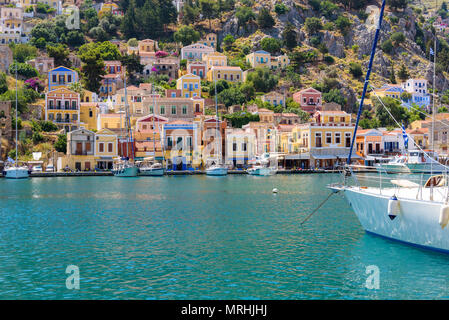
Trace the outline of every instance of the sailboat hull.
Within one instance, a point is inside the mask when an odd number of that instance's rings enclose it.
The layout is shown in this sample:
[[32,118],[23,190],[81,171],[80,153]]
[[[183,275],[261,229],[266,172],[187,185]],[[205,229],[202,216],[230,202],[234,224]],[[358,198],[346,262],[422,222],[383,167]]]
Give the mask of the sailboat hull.
[[208,169],[206,170],[206,174],[212,176],[223,176],[227,175],[228,171],[228,169],[227,168],[217,167],[218,168],[214,168]]
[[271,168],[251,168],[247,170],[247,173],[251,175],[262,176],[268,176],[276,174],[276,170]]
[[164,168],[140,168],[139,173],[140,176],[163,176],[164,174]]
[[396,217],[392,219],[388,214],[388,207],[391,195],[387,191],[383,195],[361,190],[357,188],[345,188],[344,193],[364,229],[369,233],[374,234],[411,245],[422,247],[428,249],[449,253],[449,231],[447,226],[443,229],[439,222],[441,209],[444,204],[441,202],[417,200],[398,197],[400,205],[400,210]]
[[17,167],[13,167],[11,168],[7,168],[5,171],[5,178],[10,179],[24,179],[29,177],[29,175],[28,168]]
[[428,163],[410,163],[406,165],[412,173],[422,173],[427,174],[438,173],[442,173],[447,172],[447,170],[445,166],[439,163],[432,163],[434,164]]
[[123,168],[121,168],[114,170],[113,171],[114,176],[119,177],[136,177],[138,173],[138,168],[133,166],[129,167]]

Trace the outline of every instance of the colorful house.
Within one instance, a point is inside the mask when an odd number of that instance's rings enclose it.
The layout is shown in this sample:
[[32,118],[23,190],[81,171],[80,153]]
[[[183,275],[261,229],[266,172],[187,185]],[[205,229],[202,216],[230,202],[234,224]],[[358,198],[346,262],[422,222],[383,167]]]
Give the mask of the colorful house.
[[98,103],[94,102],[82,103],[81,101],[80,106],[80,126],[85,128],[89,130],[98,130],[98,122],[100,111],[100,109]]
[[178,120],[177,121],[169,122],[164,125],[163,131],[165,156],[167,168],[175,171],[182,170],[188,170],[192,168],[199,167],[201,164],[201,155],[198,148],[199,131],[197,123],[179,120]]
[[232,82],[241,82],[242,80],[242,71],[240,67],[230,66],[213,66],[207,73],[207,80],[209,81],[213,81],[224,80]]
[[276,106],[280,105],[283,106],[285,102],[284,95],[280,93],[274,91],[263,95],[261,98],[261,99],[263,102],[267,102],[275,106]]
[[89,171],[95,169],[95,133],[86,129],[82,128],[68,132],[67,137],[67,164],[71,170],[85,171]]
[[253,67],[251,68],[265,67],[270,68],[271,66],[271,55],[270,53],[263,50],[259,50],[259,51],[254,52],[247,55],[246,58],[247,63],[248,63]]
[[216,50],[217,46],[217,35],[214,33],[209,33],[201,40],[199,41],[202,43],[206,46],[213,48]]
[[207,66],[205,62],[196,61],[192,61],[187,63],[187,73],[199,76],[201,79],[205,79],[207,71]]
[[59,66],[49,71],[48,76],[48,92],[58,88],[71,86],[70,85],[73,83],[79,82],[79,77],[77,72],[69,68],[63,66]]
[[117,90],[123,88],[124,83],[123,80],[125,73],[124,69],[120,61],[110,60],[112,61],[104,61],[106,74],[102,77],[100,89],[100,97],[105,97],[115,95]]
[[123,16],[123,12],[120,8],[116,3],[103,3],[99,12],[98,11],[99,16],[105,15],[105,14],[109,13],[113,15],[122,16]]
[[203,56],[214,52],[214,49],[210,47],[200,43],[196,43],[183,47],[181,50],[181,59],[194,60],[202,60]]
[[227,66],[227,56],[221,53],[217,52],[213,52],[203,56],[202,60],[205,64],[206,62],[207,70],[207,71],[211,70],[211,68],[215,66],[220,67]]
[[157,51],[158,49],[158,42],[154,40],[150,39],[143,39],[145,40],[140,40],[138,43],[138,50],[139,54],[142,53],[152,53]]
[[401,95],[404,91],[404,89],[400,86],[402,85],[387,85],[389,84],[385,85],[380,88],[373,90],[375,94],[375,96],[377,96],[381,98],[390,97],[396,99],[401,99]]
[[322,96],[321,92],[313,88],[307,88],[302,90],[301,90],[293,94],[293,100],[298,103],[300,104],[301,109],[312,114],[316,112],[317,110],[321,110],[322,106]]
[[248,168],[248,162],[254,158],[256,154],[256,137],[254,133],[250,131],[246,131],[242,129],[236,128],[227,128],[225,132],[226,136],[226,146],[225,151],[227,164],[232,164],[234,168]]
[[111,170],[113,166],[113,159],[118,156],[118,139],[116,134],[110,130],[106,129],[102,129],[95,133],[95,154],[94,152],[95,160],[95,168],[103,170]]
[[383,154],[383,146],[382,148],[383,140],[383,132],[377,129],[366,129],[362,130],[358,130],[356,138],[356,153],[360,156],[364,158],[370,155],[378,155]]
[[430,105],[430,96],[428,90],[428,81],[425,79],[408,79],[406,82],[402,83],[402,89],[412,95],[411,100],[407,103],[414,104],[421,106],[426,106]]
[[201,80],[199,76],[191,74],[188,74],[181,77],[177,80],[177,89],[181,90],[182,94],[182,97],[188,98],[197,97],[201,97]]
[[[320,111],[314,114],[313,122],[297,125],[292,130],[292,147],[295,153],[298,153],[301,167],[326,168],[332,168],[334,165],[341,164],[349,157],[349,150],[354,129],[354,124],[352,124],[350,115],[343,111]],[[356,159],[357,157],[354,153],[351,158]]]
[[67,132],[78,129],[80,122],[80,98],[79,94],[66,88],[62,87],[50,91],[46,93],[45,102],[45,120],[54,122],[58,127],[63,128]]
[[135,148],[135,155],[136,159],[142,159],[146,157],[153,156],[157,160],[163,160],[163,147],[161,143],[162,139],[161,133],[163,128],[165,124],[169,122],[168,118],[156,115],[149,115],[145,116],[138,119],[136,125],[136,131],[134,132]]

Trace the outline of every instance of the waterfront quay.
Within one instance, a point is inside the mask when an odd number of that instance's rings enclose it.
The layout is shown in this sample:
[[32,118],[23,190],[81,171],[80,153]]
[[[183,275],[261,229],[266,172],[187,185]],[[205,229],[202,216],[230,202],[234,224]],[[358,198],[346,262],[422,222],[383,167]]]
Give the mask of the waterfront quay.
[[[43,177],[78,177],[101,176],[113,176],[113,173],[110,171],[87,171],[85,172],[39,172],[31,173],[30,177],[42,178]],[[324,169],[311,169],[295,170],[278,170],[276,174],[304,174],[327,173],[339,173],[341,170],[331,169],[326,170]],[[184,171],[167,171],[163,174],[169,176],[186,175],[205,175],[207,171],[203,170],[199,170],[193,171],[186,170]],[[228,174],[239,175],[243,175],[247,174],[246,170],[228,170]],[[3,174],[0,174],[0,178],[4,178]]]

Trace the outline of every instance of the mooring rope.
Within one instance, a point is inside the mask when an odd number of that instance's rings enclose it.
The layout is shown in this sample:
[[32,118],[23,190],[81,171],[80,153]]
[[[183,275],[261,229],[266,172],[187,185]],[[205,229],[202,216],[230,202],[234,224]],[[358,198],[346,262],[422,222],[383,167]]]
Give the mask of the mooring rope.
[[322,207],[335,192],[331,192],[320,204],[317,208],[310,213],[300,224],[301,226],[315,213]]

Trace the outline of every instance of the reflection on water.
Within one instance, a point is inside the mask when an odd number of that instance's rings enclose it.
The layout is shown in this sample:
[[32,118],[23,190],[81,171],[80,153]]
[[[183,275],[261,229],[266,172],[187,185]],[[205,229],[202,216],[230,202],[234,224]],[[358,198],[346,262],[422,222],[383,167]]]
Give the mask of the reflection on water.
[[[205,176],[123,179],[111,177],[46,178],[24,181],[0,180],[0,219],[0,298],[59,299],[67,298],[104,299],[349,299],[448,298],[449,257],[406,246],[366,234],[343,197],[337,194],[301,228],[299,224],[329,193],[323,186],[340,178],[335,175],[280,175],[269,177],[229,176],[217,179]],[[72,291],[65,288],[65,269],[70,263],[80,267],[80,290]],[[380,290],[365,289],[366,269],[370,265],[377,265],[380,271]],[[273,188],[279,188],[279,194],[272,194]]]

